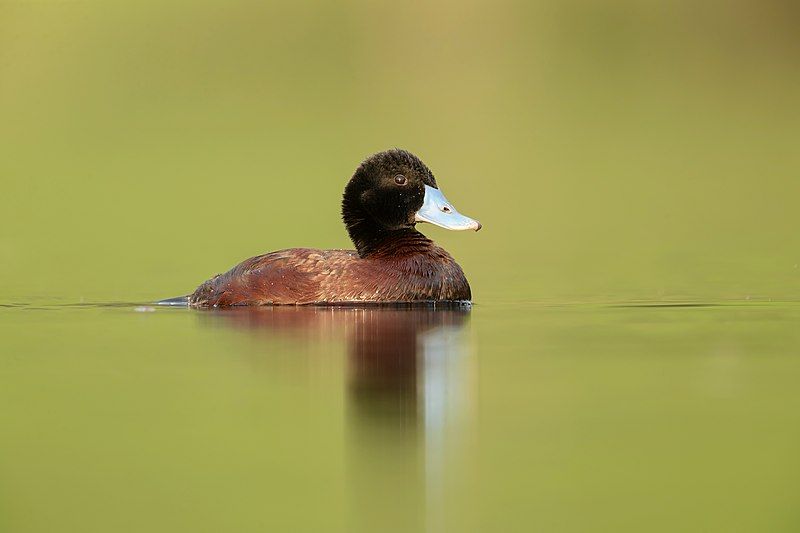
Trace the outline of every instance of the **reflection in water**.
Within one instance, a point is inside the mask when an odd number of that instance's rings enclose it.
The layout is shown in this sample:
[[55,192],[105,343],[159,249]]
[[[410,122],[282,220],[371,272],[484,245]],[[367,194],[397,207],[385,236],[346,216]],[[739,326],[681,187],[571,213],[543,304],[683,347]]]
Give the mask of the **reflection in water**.
[[277,337],[294,339],[298,342],[322,340],[326,343],[345,342],[348,356],[347,372],[347,461],[353,501],[353,529],[375,531],[439,530],[444,522],[444,492],[448,454],[457,453],[470,417],[475,374],[462,333],[470,312],[465,308],[442,309],[370,307],[365,308],[263,307],[199,312],[202,323],[247,330],[258,337],[273,340]]

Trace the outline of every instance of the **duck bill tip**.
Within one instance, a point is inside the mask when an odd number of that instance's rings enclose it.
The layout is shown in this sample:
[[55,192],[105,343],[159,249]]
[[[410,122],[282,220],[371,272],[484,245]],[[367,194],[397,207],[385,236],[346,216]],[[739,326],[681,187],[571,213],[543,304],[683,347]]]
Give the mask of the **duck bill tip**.
[[415,222],[427,222],[454,231],[464,231],[468,230],[479,231],[482,227],[481,223],[458,212],[444,196],[440,190],[426,185],[424,201],[422,206],[416,214],[414,218]]

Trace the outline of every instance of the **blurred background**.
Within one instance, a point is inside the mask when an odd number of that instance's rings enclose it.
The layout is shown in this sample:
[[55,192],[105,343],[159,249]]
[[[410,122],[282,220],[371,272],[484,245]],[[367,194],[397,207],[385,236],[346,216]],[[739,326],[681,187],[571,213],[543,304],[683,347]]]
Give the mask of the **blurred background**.
[[[800,399],[800,305],[800,4],[790,0],[592,0],[371,2],[345,1],[0,0],[0,532],[165,531],[798,531]],[[107,302],[147,302],[188,293],[207,278],[253,255],[288,247],[350,248],[339,214],[342,188],[362,158],[389,147],[407,148],[429,164],[449,201],[485,226],[477,235],[420,228],[454,255],[468,275],[476,304],[471,311],[287,308],[208,312]]]
[[590,0],[520,2],[192,2],[4,1],[0,1],[0,169],[4,199],[0,229],[0,290],[6,298],[153,299],[187,293],[207,277],[255,254],[290,246],[350,247],[338,216],[341,190],[360,160],[372,153],[395,145],[415,152],[432,168],[443,190],[461,211],[482,221],[485,229],[475,236],[424,228],[460,261],[471,281],[476,302],[492,299],[575,301],[796,299],[800,294],[800,213],[796,206],[800,193],[800,6],[787,0],[682,1]]

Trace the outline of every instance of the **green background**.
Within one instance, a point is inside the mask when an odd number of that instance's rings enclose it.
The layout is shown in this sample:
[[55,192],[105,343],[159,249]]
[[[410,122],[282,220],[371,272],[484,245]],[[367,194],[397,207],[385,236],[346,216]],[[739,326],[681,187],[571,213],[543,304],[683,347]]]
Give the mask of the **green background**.
[[294,245],[327,248],[350,246],[339,220],[339,199],[346,180],[365,156],[396,145],[415,152],[432,168],[448,198],[462,211],[485,224],[478,236],[425,228],[463,264],[479,301],[494,298],[570,301],[649,299],[742,300],[746,298],[796,299],[800,294],[798,211],[800,154],[800,13],[791,1],[616,1],[359,3],[355,2],[0,2],[0,174],[4,199],[0,232],[0,291],[11,298],[151,299],[187,293],[207,277],[253,255]]

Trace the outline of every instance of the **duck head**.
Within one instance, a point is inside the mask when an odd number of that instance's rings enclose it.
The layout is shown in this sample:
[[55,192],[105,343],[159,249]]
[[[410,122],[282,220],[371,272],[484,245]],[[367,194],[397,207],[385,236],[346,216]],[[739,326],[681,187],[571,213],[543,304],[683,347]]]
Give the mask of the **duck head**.
[[380,242],[398,232],[414,231],[415,225],[420,222],[431,223],[450,230],[480,230],[482,224],[459,213],[441,192],[431,171],[419,158],[405,150],[395,149],[375,154],[364,161],[357,169],[345,188],[342,204],[342,217],[351,239],[362,257],[369,254]]

